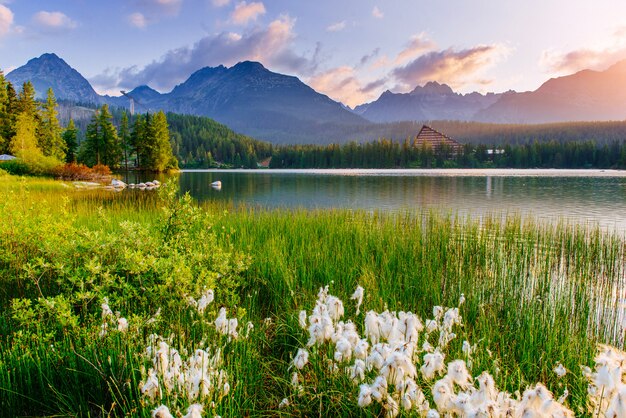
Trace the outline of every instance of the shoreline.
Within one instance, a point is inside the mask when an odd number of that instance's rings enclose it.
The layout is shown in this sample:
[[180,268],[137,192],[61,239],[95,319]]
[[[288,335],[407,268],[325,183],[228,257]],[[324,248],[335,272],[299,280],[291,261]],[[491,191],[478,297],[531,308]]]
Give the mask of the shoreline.
[[607,177],[626,178],[626,170],[604,169],[505,169],[443,169],[439,168],[433,169],[426,169],[421,168],[417,169],[181,169],[179,173],[197,173],[201,172],[220,173],[244,173],[267,174],[290,174],[313,175],[356,176],[414,176],[431,177],[438,176],[461,177]]

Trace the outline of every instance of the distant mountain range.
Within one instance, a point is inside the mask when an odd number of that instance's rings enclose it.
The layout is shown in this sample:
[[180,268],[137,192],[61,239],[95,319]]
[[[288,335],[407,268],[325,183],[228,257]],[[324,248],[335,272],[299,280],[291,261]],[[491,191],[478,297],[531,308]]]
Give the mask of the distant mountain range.
[[[448,85],[430,82],[404,94],[386,91],[376,101],[358,106],[352,111],[347,107],[312,89],[296,77],[270,72],[261,63],[246,61],[229,68],[223,66],[202,68],[168,93],[162,94],[147,86],[140,86],[128,93],[135,99],[137,112],[161,110],[210,117],[244,134],[276,143],[318,143],[341,142],[353,139],[370,139],[373,135],[385,137],[383,122],[453,120],[504,123],[536,123],[595,120],[626,120],[626,59],[603,71],[586,70],[568,76],[550,79],[535,91],[519,93],[513,91],[497,94],[455,93]],[[32,81],[38,97],[43,98],[47,89],[52,87],[58,99],[83,103],[104,104],[129,108],[129,98],[98,95],[84,77],[55,54],[43,54],[5,76],[18,88],[27,80]]]
[[485,95],[476,92],[464,95],[456,93],[447,85],[434,82],[428,82],[423,87],[419,86],[409,93],[403,94],[386,91],[374,102],[357,106],[354,111],[370,121],[379,122],[442,120],[473,120],[477,111],[488,108],[497,102],[502,95],[490,93]]

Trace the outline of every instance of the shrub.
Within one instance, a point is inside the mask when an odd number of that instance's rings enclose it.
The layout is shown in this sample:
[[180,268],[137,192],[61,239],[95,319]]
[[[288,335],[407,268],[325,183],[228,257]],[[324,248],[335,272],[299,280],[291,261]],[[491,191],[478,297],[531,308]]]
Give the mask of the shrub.
[[83,164],[71,163],[55,167],[52,173],[54,177],[62,180],[77,181],[93,181],[106,182],[110,180],[111,176],[111,172],[108,166],[102,165],[97,165],[91,168]]

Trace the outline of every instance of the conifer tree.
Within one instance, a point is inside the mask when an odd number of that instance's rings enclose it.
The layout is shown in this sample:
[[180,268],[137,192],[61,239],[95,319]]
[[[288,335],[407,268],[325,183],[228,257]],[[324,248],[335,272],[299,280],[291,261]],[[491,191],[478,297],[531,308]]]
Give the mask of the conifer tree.
[[144,153],[145,143],[144,138],[145,140],[146,121],[142,115],[137,115],[137,116],[133,125],[133,129],[130,135],[130,143],[134,153],[136,157],[135,164],[135,168],[139,168],[143,165],[142,156]]
[[119,138],[121,145],[123,153],[123,164],[126,170],[130,167],[128,166],[130,155],[129,155],[132,149],[130,132],[129,129],[129,122],[128,117],[125,111],[122,114],[121,120],[119,128]]
[[68,163],[72,163],[76,161],[76,153],[78,146],[78,131],[74,123],[73,119],[70,118],[68,125],[63,133],[62,137],[65,143],[66,149],[66,154],[65,161]]
[[8,153],[9,138],[6,131],[4,127],[8,120],[9,116],[9,106],[7,88],[7,83],[3,73],[0,69],[0,154]]
[[113,117],[109,110],[108,105],[104,104],[102,107],[99,116],[99,123],[101,127],[101,131],[103,138],[103,142],[105,147],[104,164],[112,168],[119,168],[122,160],[122,150],[116,127],[113,125],[112,121]]
[[58,120],[57,103],[52,88],[49,88],[47,92],[47,98],[42,107],[42,112],[40,126],[38,132],[39,145],[44,155],[53,157],[61,161],[65,161],[67,146],[61,135],[62,130]]
[[172,166],[174,158],[172,152],[167,121],[166,117],[163,111],[159,111],[152,119],[152,130],[151,128],[152,139],[149,147],[150,153],[148,169],[158,171],[163,171]]
[[121,149],[116,129],[112,122],[112,116],[108,109],[108,105],[104,104],[101,108],[94,116],[86,131],[86,138],[81,153],[81,160],[91,166],[98,164],[103,164],[113,168],[119,168],[121,157]]
[[35,99],[35,91],[34,87],[30,81],[28,81],[23,83],[22,89],[17,97],[16,108],[16,113],[27,113],[35,118],[36,122],[38,122],[38,108],[37,103]]

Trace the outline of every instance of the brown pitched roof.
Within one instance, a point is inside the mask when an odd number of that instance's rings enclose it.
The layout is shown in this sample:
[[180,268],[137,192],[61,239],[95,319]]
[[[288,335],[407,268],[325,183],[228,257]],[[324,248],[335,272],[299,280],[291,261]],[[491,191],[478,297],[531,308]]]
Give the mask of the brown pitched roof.
[[429,145],[434,149],[435,149],[445,144],[449,147],[454,154],[462,152],[463,145],[458,142],[439,132],[426,125],[423,125],[415,140],[415,146],[421,146],[425,143]]

